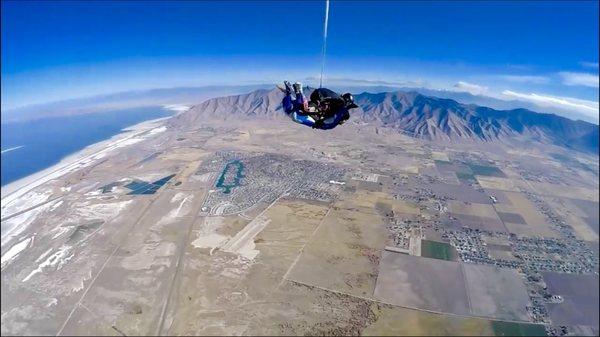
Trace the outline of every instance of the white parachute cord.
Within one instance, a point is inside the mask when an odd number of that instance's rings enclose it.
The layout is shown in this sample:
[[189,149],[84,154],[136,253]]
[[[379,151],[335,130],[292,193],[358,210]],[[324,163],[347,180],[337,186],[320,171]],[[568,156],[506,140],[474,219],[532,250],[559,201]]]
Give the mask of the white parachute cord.
[[329,0],[326,0],[325,14],[324,21],[323,40],[322,51],[321,70],[319,88],[323,87],[322,86],[323,77],[325,62],[326,51],[327,33],[328,27],[329,5]]

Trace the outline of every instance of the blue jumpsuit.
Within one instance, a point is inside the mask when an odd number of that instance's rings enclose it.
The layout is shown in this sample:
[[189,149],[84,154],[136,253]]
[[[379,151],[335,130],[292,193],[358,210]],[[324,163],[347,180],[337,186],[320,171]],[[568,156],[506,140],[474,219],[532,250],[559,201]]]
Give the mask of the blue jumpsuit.
[[343,107],[338,109],[333,115],[333,116],[326,119],[318,125],[313,117],[302,113],[303,106],[305,102],[305,98],[303,94],[296,95],[296,100],[292,99],[291,94],[286,94],[282,101],[282,105],[285,112],[292,120],[300,124],[316,128],[326,130],[335,128],[342,120],[346,119],[349,114],[348,109]]

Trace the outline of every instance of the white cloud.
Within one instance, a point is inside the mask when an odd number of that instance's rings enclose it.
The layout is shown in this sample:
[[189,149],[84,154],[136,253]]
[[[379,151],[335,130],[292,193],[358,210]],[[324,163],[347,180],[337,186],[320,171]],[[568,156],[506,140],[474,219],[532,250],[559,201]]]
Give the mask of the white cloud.
[[563,84],[574,86],[584,86],[598,88],[599,86],[599,75],[597,74],[586,73],[570,72],[562,72],[559,73],[563,80]]
[[580,65],[586,68],[598,69],[599,67],[599,63],[597,62],[580,62]]
[[542,84],[549,83],[550,79],[549,78],[545,76],[525,75],[501,75],[500,78],[508,81],[515,82],[529,83]]
[[597,102],[566,97],[562,97],[543,95],[532,93],[529,94],[516,92],[508,90],[504,90],[502,93],[505,97],[527,101],[542,107],[549,107],[560,108],[578,112],[597,120],[599,116],[599,103]]
[[[420,80],[410,81],[392,81],[384,80],[362,79],[351,78],[341,77],[325,77],[324,79],[327,83],[331,83],[347,85],[370,85],[395,86],[404,87],[425,86],[428,84],[424,81]],[[304,78],[307,81],[319,81],[319,78],[314,76]]]
[[488,93],[489,90],[488,87],[483,86],[475,84],[469,83],[462,81],[457,82],[454,86],[453,85],[454,91],[465,92],[472,93],[470,94],[477,95],[482,95]]

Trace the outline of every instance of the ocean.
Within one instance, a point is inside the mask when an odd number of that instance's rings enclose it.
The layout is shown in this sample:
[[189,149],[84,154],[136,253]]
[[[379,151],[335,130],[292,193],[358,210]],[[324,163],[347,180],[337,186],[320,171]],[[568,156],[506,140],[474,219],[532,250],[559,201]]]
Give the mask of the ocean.
[[80,150],[89,145],[108,139],[121,132],[123,128],[137,124],[144,121],[171,116],[174,112],[156,105],[155,107],[134,108],[95,113],[47,118],[29,121],[4,123],[0,124],[1,132],[1,185],[3,186],[9,183],[47,168],[57,163],[63,158]]

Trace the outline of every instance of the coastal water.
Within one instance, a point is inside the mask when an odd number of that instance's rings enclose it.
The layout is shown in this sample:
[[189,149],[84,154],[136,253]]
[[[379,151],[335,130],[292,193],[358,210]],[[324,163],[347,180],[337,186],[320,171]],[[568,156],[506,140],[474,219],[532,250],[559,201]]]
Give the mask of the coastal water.
[[89,145],[105,140],[121,132],[123,128],[148,120],[170,116],[174,112],[158,106],[152,107],[134,108],[97,113],[47,118],[30,121],[5,123],[1,124],[1,186],[47,168],[57,163],[63,158],[84,148]]

